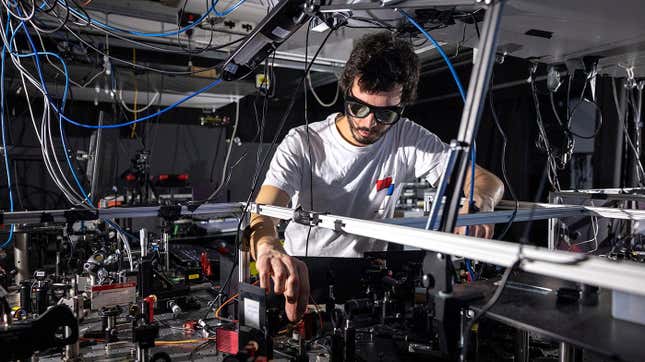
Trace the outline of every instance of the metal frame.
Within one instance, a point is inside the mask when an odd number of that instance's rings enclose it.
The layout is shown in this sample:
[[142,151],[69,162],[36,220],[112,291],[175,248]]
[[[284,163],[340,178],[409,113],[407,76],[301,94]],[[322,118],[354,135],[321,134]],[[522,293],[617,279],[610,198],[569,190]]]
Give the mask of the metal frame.
[[[349,4],[337,4],[321,6],[319,11],[323,13],[334,12],[341,12],[354,11],[369,10],[398,9],[415,8],[419,9],[426,8],[430,8],[440,6],[484,6],[484,1],[480,0],[409,0],[405,1],[389,0],[382,0],[377,2],[368,2]],[[490,4],[492,0],[486,0],[485,3]]]
[[[560,202],[556,199],[563,197],[570,197],[583,198],[590,201],[609,201],[632,202],[636,203],[641,202],[645,202],[645,194],[630,194],[625,192],[638,191],[645,191],[643,188],[610,188],[606,189],[599,189],[569,190],[549,193],[549,204],[539,204],[549,208],[558,207],[561,205],[554,202]],[[634,226],[633,222],[644,220],[641,215],[645,214],[644,210],[624,208],[579,206],[591,212],[584,214],[590,216],[597,216],[616,219],[632,220],[632,227]],[[548,221],[548,248],[552,250],[556,249],[557,229],[557,218],[552,218]],[[578,215],[561,215],[558,218],[572,216],[580,216]]]
[[[630,220],[634,221],[645,220],[645,210],[637,210],[602,207],[597,207],[577,205],[559,205],[540,203],[535,203],[521,202],[520,206],[514,219],[514,222],[523,222],[535,220],[554,219],[565,217],[578,216],[594,216],[606,218],[617,219]],[[475,213],[473,214],[460,214],[456,223],[456,227],[473,225],[507,223],[512,217],[514,212],[511,210],[504,210],[500,211]],[[425,228],[427,217],[415,217],[413,218],[387,219],[386,223],[419,228]],[[507,207],[505,202],[502,207]]]
[[[79,209],[30,211],[7,212],[1,214],[4,224],[38,224],[43,223],[43,217],[47,218],[51,222],[58,223],[67,222],[66,213],[73,211],[95,213],[98,220],[99,219],[132,218],[149,217],[157,217],[162,206],[151,206],[147,207],[115,208],[93,210]],[[189,210],[187,206],[182,206],[181,211],[181,215],[192,215],[241,213],[243,209],[243,204],[235,202],[233,203],[216,203],[204,204],[194,211]]]
[[[614,262],[600,257],[588,256],[581,260],[584,255],[561,251],[552,251],[545,248],[521,245],[507,242],[470,237],[436,231],[432,231],[374,221],[369,221],[328,214],[316,214],[318,221],[318,227],[369,238],[373,238],[421,249],[451,255],[456,255],[506,267],[513,265],[520,255],[527,260],[520,264],[519,268],[528,272],[540,274],[566,280],[598,286],[604,288],[618,290],[628,293],[645,296],[645,268],[641,265],[630,262]],[[266,205],[252,204],[249,212],[290,221],[295,210],[289,208]]]

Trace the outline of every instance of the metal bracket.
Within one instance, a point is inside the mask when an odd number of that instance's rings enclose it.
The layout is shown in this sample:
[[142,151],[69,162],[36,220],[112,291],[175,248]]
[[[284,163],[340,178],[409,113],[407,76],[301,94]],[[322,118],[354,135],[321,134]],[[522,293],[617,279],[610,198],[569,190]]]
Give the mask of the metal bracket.
[[324,213],[311,212],[303,210],[300,205],[294,212],[292,220],[297,223],[304,225],[313,226],[317,226],[321,222],[320,215],[324,215]]
[[181,213],[182,207],[178,205],[162,205],[159,209],[158,216],[165,220],[167,222],[171,222],[177,220],[181,215]]
[[65,211],[63,214],[67,224],[72,224],[77,221],[91,221],[99,219],[99,215],[98,211],[70,209]]
[[50,213],[44,212],[43,212],[40,217],[40,223],[46,224],[50,223],[54,223],[54,217]]

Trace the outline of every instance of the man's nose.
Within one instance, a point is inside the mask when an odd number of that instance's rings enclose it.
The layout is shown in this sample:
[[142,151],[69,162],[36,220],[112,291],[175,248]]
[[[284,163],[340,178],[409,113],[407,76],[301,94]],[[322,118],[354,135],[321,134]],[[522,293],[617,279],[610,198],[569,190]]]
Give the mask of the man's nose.
[[361,128],[366,128],[370,129],[374,127],[376,124],[376,120],[373,112],[371,112],[365,117],[357,119],[358,121],[358,126]]

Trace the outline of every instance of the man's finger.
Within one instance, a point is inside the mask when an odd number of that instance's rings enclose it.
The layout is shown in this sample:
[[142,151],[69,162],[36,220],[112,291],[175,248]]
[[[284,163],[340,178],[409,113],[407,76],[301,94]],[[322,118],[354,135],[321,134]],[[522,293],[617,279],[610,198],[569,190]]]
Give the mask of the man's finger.
[[289,277],[289,273],[287,269],[279,258],[271,258],[271,265],[273,273],[274,286],[274,290],[275,294],[281,294],[284,292],[285,284],[286,279]]
[[488,239],[492,239],[494,234],[494,225],[484,225],[485,232],[485,236],[484,237]]
[[288,270],[289,276],[286,281],[285,289],[284,294],[287,299],[287,302],[292,303],[296,302],[296,298],[299,293],[299,283],[300,285],[299,277],[300,279],[298,267],[295,264],[297,263],[293,259],[289,257],[285,257],[283,260],[284,264]]
[[256,267],[258,271],[260,280],[260,287],[266,290],[270,287],[270,276],[272,271],[271,269],[270,258],[261,258],[256,262]]
[[299,316],[303,315],[306,310],[307,305],[309,300],[310,290],[308,271],[307,265],[303,263],[299,263],[298,265],[300,281],[299,290],[297,310],[298,317]]

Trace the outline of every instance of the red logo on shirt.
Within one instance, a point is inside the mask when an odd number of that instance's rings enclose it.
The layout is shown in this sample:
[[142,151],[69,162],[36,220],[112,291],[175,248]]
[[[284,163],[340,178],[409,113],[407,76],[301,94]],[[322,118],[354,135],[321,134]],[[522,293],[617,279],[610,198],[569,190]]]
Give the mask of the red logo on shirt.
[[377,192],[390,187],[391,184],[392,186],[392,177],[386,177],[386,178],[379,180],[376,181],[376,186]]

